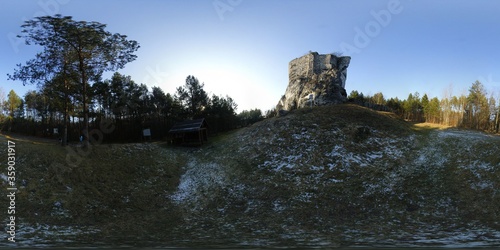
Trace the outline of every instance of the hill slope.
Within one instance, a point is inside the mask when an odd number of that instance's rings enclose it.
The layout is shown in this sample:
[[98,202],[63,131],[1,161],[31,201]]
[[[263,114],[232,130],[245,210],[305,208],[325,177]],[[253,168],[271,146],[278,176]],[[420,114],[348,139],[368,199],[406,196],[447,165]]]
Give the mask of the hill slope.
[[[500,201],[498,168],[500,161],[500,139],[481,134],[454,130],[414,132],[408,124],[389,113],[382,113],[351,105],[339,105],[298,110],[284,117],[269,119],[229,135],[209,147],[201,148],[181,176],[179,190],[171,197],[180,205],[186,208],[188,231],[195,232],[201,228],[199,235],[207,235],[207,228],[213,230],[213,236],[226,234],[237,239],[248,239],[249,244],[254,244],[254,239],[269,239],[262,244],[299,244],[308,242],[313,244],[393,243],[424,243],[446,244],[447,239],[454,237],[467,241],[499,242],[499,213]],[[483,229],[476,232],[469,229],[477,227]]]
[[[129,242],[131,235],[145,240],[178,245],[216,244],[255,245],[295,245],[328,246],[370,244],[423,245],[494,245],[500,243],[500,192],[500,177],[498,173],[500,162],[500,138],[479,133],[455,130],[415,131],[410,125],[391,114],[378,112],[352,105],[340,105],[297,110],[284,117],[272,118],[212,139],[210,143],[200,148],[175,148],[160,144],[97,145],[76,167],[66,167],[67,150],[54,145],[43,146],[20,142],[17,156],[24,169],[18,174],[25,182],[19,196],[27,206],[20,211],[24,224],[38,223],[99,227],[99,234],[113,237],[114,241]],[[53,165],[54,160],[62,165]]]

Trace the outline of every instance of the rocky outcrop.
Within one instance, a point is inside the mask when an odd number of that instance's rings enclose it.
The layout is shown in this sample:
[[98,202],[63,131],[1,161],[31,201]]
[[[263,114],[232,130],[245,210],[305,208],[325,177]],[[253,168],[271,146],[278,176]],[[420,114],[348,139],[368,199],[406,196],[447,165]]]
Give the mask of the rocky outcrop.
[[351,59],[348,55],[339,57],[333,54],[320,55],[316,52],[312,52],[308,54],[293,60],[289,63],[289,84],[284,95],[283,95],[276,108],[277,111],[284,110],[290,110],[312,106],[336,104],[344,103],[347,99],[347,94],[345,89],[345,85],[347,70]]

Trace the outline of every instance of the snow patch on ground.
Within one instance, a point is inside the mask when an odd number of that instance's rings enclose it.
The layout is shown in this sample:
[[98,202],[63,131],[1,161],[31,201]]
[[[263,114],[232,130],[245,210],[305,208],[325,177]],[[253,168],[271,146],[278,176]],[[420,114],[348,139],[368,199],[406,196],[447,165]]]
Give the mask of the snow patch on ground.
[[227,182],[226,173],[220,164],[212,163],[199,163],[193,160],[187,164],[185,173],[181,177],[178,189],[170,198],[178,204],[187,201],[191,201],[195,202],[214,188],[225,186]]
[[400,147],[404,144],[412,143],[415,139],[414,135],[403,138],[386,138],[374,137],[370,138],[359,147],[369,148],[369,150],[362,150],[350,151],[343,145],[335,145],[331,151],[326,153],[325,156],[335,161],[328,164],[329,169],[332,170],[340,167],[341,170],[345,170],[355,165],[362,167],[368,167],[376,165],[378,161],[397,160],[405,156],[405,150]]
[[265,167],[269,167],[274,171],[279,171],[284,168],[293,169],[298,160],[302,158],[302,154],[296,155],[292,155],[284,156],[280,157],[279,155],[275,154],[273,154],[270,160],[264,162],[263,164],[259,165],[260,168]]
[[[262,183],[278,180],[268,186],[289,185],[294,188],[289,200],[277,198],[267,203],[273,212],[283,214],[292,208],[290,204],[314,203],[321,194],[317,194],[318,186],[329,185],[342,187],[350,185],[351,175],[355,171],[367,171],[363,181],[360,195],[365,197],[396,196],[401,200],[409,199],[407,195],[400,193],[406,180],[413,177],[416,172],[424,172],[431,177],[445,166],[456,166],[460,169],[472,171],[474,177],[468,185],[477,190],[492,189],[499,184],[489,181],[485,172],[493,172],[498,168],[483,158],[484,154],[472,156],[471,160],[456,159],[457,154],[451,153],[450,149],[472,150],[491,136],[474,132],[449,130],[430,132],[430,135],[413,135],[402,137],[397,137],[372,129],[367,139],[354,142],[348,134],[337,128],[325,130],[318,127],[304,129],[291,126],[286,122],[276,124],[281,129],[271,126],[262,128],[259,132],[265,134],[258,137],[247,136],[238,138],[239,142],[244,145],[238,151],[251,149],[255,153],[252,160],[257,160],[255,168],[267,174],[261,177]],[[393,232],[393,239],[385,242],[389,245],[434,246],[445,246],[449,247],[488,246],[500,242],[500,232],[495,230],[449,231],[441,229],[433,229],[428,232],[416,232],[411,227],[398,239],[400,234]],[[197,201],[203,197],[203,193],[214,188],[231,186],[226,173],[229,169],[215,163],[206,163],[202,164],[192,161],[187,165],[185,174],[181,176],[179,189],[171,198],[176,202]],[[445,217],[448,210],[454,209],[453,200],[446,198],[436,198],[436,211],[422,210],[425,216],[431,215]],[[244,214],[251,212],[263,204],[256,200],[245,200]],[[359,235],[359,242],[371,243],[384,241],[376,237],[366,237]],[[407,204],[418,206],[425,197],[417,194]],[[229,193],[240,194],[252,186],[239,186]],[[349,237],[356,236],[354,230],[348,233]],[[493,153],[498,152],[498,146],[494,149],[489,150]],[[423,229],[428,225],[421,224]],[[220,212],[224,212],[224,208],[220,208]],[[391,211],[397,214],[401,211]]]
[[491,246],[498,245],[500,238],[500,231],[497,231],[489,229],[469,229],[467,230],[451,232],[444,232],[420,233],[413,236],[413,241],[415,245],[440,246],[448,248],[478,247],[486,247]]
[[8,182],[8,176],[4,175],[6,174],[0,173],[0,179],[2,179],[6,185]]
[[2,246],[16,248],[20,247],[39,248],[43,248],[57,246],[67,246],[73,244],[79,244],[79,238],[85,235],[99,234],[100,230],[96,228],[92,227],[62,226],[58,226],[42,224],[30,225],[31,224],[20,223],[16,228],[16,243],[8,243],[6,239],[2,245],[0,242],[0,248],[4,247]]
[[462,139],[475,140],[496,139],[500,140],[500,137],[495,135],[487,134],[482,132],[476,131],[463,130],[451,129],[447,129],[449,130],[444,130],[438,131],[438,137],[442,138],[451,137],[457,137]]

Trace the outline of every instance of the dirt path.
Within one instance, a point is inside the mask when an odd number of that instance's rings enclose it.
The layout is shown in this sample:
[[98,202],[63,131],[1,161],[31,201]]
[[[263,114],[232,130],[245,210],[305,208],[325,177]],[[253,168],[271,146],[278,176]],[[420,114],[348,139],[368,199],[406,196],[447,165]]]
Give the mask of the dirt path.
[[461,137],[471,139],[480,139],[478,140],[485,139],[495,139],[500,140],[500,136],[499,135],[484,133],[485,132],[467,130],[451,129],[447,129],[443,130],[439,130],[439,134],[442,136],[448,136]]

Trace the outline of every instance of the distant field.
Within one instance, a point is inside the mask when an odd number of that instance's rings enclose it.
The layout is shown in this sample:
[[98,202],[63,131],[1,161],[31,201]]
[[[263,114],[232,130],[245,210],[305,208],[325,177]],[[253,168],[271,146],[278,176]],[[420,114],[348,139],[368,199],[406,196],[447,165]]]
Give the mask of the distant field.
[[417,127],[415,128],[426,129],[442,129],[440,130],[452,128],[451,126],[441,125],[443,124],[427,123],[414,123],[413,126]]

